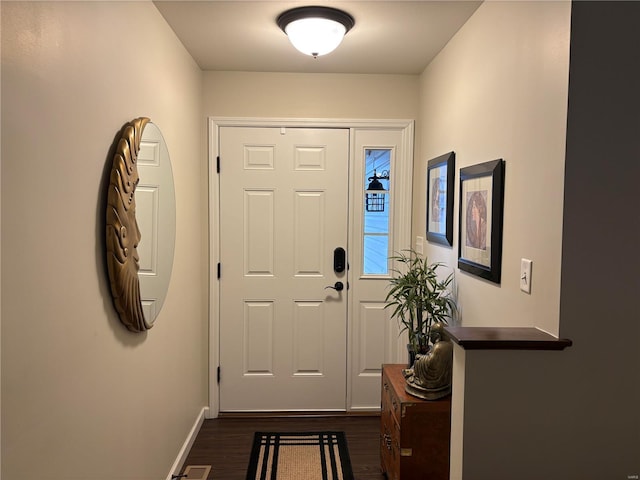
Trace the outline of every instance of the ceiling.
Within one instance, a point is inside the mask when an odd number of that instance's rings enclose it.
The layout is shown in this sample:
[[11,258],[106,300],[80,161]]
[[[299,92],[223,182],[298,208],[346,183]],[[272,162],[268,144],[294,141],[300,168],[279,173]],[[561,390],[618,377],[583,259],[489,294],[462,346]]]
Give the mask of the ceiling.
[[[382,74],[420,74],[424,69],[479,6],[481,2],[456,0],[442,1],[316,1],[242,0],[226,1],[154,0],[155,5],[202,70],[229,71],[328,73]],[[325,5],[345,10],[355,18],[355,25],[335,52],[315,59],[296,51],[275,22],[278,15],[288,9],[303,5]]]

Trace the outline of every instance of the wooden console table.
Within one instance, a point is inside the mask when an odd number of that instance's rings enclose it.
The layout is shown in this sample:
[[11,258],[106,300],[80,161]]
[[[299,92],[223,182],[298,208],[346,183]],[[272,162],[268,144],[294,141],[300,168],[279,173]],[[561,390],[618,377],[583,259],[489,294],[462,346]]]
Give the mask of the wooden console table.
[[412,396],[405,392],[405,380],[401,370],[407,366],[404,364],[389,364],[383,366],[381,401],[382,407],[380,441],[382,471],[389,480],[411,480],[416,479],[449,480],[449,473],[451,406],[451,396],[435,401],[428,401]]

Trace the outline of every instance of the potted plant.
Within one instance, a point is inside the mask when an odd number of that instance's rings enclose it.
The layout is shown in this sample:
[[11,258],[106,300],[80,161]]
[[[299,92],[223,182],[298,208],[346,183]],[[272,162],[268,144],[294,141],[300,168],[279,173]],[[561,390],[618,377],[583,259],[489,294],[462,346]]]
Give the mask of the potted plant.
[[453,277],[453,272],[443,279],[438,278],[438,269],[445,264],[439,263],[428,263],[428,259],[422,257],[412,250],[405,250],[399,254],[390,258],[402,264],[400,269],[392,269],[394,275],[390,282],[390,288],[385,299],[386,303],[385,308],[393,308],[392,317],[397,319],[401,328],[401,333],[406,330],[409,337],[409,342],[408,346],[410,358],[409,366],[412,366],[416,353],[425,354],[429,349],[431,327],[435,323],[447,324],[456,309],[456,305],[451,288]]

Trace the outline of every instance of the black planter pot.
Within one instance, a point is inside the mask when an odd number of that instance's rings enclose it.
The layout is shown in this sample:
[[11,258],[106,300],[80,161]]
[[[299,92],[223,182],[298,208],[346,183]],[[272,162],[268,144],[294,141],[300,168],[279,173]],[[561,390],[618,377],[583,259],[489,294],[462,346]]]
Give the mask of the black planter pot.
[[429,345],[420,352],[417,352],[411,344],[407,344],[408,357],[409,359],[407,367],[412,368],[415,362],[416,356],[417,354],[421,354],[423,355],[428,354],[430,349],[431,349],[431,345]]
[[416,354],[415,350],[411,344],[407,344],[408,358],[408,363],[407,368],[412,368],[415,361]]

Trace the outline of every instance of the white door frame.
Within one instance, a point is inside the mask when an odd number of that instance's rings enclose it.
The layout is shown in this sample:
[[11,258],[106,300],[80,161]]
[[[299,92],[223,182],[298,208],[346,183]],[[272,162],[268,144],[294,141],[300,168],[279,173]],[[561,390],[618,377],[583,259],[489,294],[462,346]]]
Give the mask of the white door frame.
[[[404,214],[394,222],[396,244],[401,248],[409,248],[411,244],[411,230],[413,155],[414,121],[401,119],[384,120],[364,119],[315,119],[269,118],[219,117],[209,117],[208,122],[209,222],[209,360],[209,406],[207,418],[217,418],[219,411],[219,386],[216,380],[219,361],[219,281],[217,277],[217,265],[220,261],[219,194],[219,177],[217,171],[217,160],[219,149],[219,127],[226,127],[345,128],[350,129],[350,139],[356,130],[378,129],[401,130],[402,134],[404,155],[396,172],[396,191],[408,193],[394,199],[402,206],[400,210]],[[353,171],[354,157],[353,141],[351,140],[349,158],[349,172]],[[348,355],[347,381],[350,386],[350,359]],[[353,196],[350,195],[350,211]],[[350,326],[347,336],[351,337]]]

